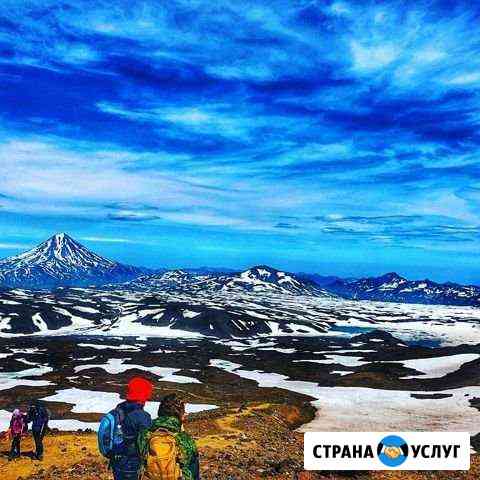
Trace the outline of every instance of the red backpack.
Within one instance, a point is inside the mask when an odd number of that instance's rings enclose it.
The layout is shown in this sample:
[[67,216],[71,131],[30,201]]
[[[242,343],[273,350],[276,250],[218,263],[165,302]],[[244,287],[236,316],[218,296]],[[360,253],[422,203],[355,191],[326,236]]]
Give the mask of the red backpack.
[[24,418],[21,414],[13,417],[12,420],[11,427],[11,431],[12,435],[16,435],[14,436],[20,435],[24,432],[25,426]]

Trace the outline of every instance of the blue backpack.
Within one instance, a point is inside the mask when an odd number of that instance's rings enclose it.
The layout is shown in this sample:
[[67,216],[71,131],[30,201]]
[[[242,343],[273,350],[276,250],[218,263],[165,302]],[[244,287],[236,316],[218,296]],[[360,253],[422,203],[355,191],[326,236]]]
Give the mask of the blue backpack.
[[121,454],[124,450],[125,444],[125,439],[122,425],[125,419],[124,411],[118,408],[103,416],[101,419],[97,436],[99,450],[103,456],[110,458],[115,455]]

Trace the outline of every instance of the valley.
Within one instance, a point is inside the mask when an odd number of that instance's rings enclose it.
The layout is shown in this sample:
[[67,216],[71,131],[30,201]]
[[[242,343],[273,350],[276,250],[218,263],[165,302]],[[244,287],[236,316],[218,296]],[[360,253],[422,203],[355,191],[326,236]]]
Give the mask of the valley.
[[[0,340],[0,421],[5,428],[11,410],[20,404],[25,407],[34,399],[43,399],[54,414],[52,426],[62,430],[95,429],[100,415],[114,407],[119,402],[125,385],[133,375],[144,375],[155,383],[155,401],[171,391],[180,392],[188,404],[188,412],[206,411],[251,402],[274,402],[295,405],[309,413],[310,419],[301,429],[353,430],[402,429],[423,430],[430,428],[459,430],[467,429],[475,436],[480,430],[477,424],[478,414],[480,345],[459,345],[434,348],[400,339],[384,331],[372,330],[362,334],[283,336],[235,339],[205,338],[176,338],[121,336],[51,336],[39,335],[12,337]],[[153,401],[150,407],[154,413],[157,405]]]
[[[173,271],[139,272],[130,280],[92,285],[88,281],[96,275],[99,261],[101,278],[113,278],[104,269],[107,264],[68,237],[56,235],[27,259],[15,273],[17,281],[23,275],[24,283],[0,290],[0,430],[6,429],[13,408],[27,408],[32,401],[40,398],[52,413],[52,448],[57,448],[63,436],[74,432],[75,443],[92,436],[102,415],[120,402],[129,379],[140,374],[155,383],[153,399],[145,407],[154,416],[162,396],[175,391],[186,401],[191,425],[203,425],[208,433],[197,431],[205,462],[211,466],[204,478],[228,478],[226,471],[235,472],[237,478],[290,478],[301,473],[301,434],[306,431],[406,431],[413,430],[470,431],[473,449],[480,449],[480,326],[478,308],[471,305],[442,305],[347,299],[314,281],[260,264],[238,273]],[[249,453],[248,476],[243,476],[237,456],[227,458],[225,469],[216,470],[222,447],[233,446]],[[68,281],[47,289],[25,288],[32,274],[36,279],[40,271]],[[275,433],[267,438],[272,450],[261,455],[254,442],[265,439],[265,424]],[[283,426],[278,430],[270,420],[257,421],[267,409],[272,409]],[[80,469],[98,468],[98,457],[82,459]],[[273,455],[277,444],[292,444],[282,457]],[[25,470],[32,480],[44,478],[37,468]],[[221,425],[226,431],[210,433]],[[390,277],[386,281],[399,283],[405,282]],[[249,427],[238,428],[246,418]]]

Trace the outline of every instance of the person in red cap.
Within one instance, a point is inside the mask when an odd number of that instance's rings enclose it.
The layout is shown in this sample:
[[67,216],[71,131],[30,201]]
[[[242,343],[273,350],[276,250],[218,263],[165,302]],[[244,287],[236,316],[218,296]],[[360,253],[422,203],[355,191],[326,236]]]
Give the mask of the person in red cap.
[[153,385],[147,380],[140,377],[134,377],[129,383],[127,387],[127,391],[126,400],[130,402],[138,403],[144,406],[147,401],[151,399],[153,389]]
[[151,399],[153,390],[153,384],[146,379],[139,377],[135,377],[128,383],[126,395],[126,401],[119,404],[116,408],[119,415],[123,438],[122,451],[111,458],[110,464],[113,474],[115,480],[138,480],[140,472],[141,463],[141,459],[136,447],[136,440],[139,433],[151,426],[152,420],[150,414],[144,410],[145,403]]

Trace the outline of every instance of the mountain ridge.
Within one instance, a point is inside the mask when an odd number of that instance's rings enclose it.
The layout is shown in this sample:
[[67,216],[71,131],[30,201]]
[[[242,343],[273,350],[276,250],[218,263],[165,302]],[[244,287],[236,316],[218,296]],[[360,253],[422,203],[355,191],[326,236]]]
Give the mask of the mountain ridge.
[[175,293],[183,292],[204,293],[221,291],[228,292],[243,292],[265,294],[281,294],[315,296],[337,296],[348,299],[403,303],[466,306],[480,306],[480,287],[449,282],[439,283],[428,279],[420,280],[409,280],[395,272],[389,272],[382,275],[359,278],[343,278],[336,276],[323,276],[319,274],[291,273],[263,264],[255,265],[244,271],[206,267],[168,270],[164,269],[153,270],[123,264],[103,257],[92,251],[65,233],[57,233],[37,246],[21,254],[0,260],[0,289],[19,288],[38,290],[50,290],[60,287],[95,287],[122,288]]
[[179,269],[143,276],[133,280],[123,286],[135,290],[157,290],[175,292],[196,292],[219,291],[269,293],[315,296],[331,296],[310,280],[302,279],[294,274],[285,272],[266,265],[257,265],[243,271],[227,275],[213,273],[195,274],[185,270]]
[[332,293],[348,299],[403,303],[413,303],[437,305],[466,306],[480,306],[480,287],[472,285],[463,285],[452,282],[439,283],[428,279],[418,280],[409,280],[395,272],[390,272],[377,277],[366,277],[358,279],[344,279],[338,278],[329,283],[323,283],[321,287]]

